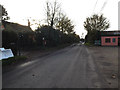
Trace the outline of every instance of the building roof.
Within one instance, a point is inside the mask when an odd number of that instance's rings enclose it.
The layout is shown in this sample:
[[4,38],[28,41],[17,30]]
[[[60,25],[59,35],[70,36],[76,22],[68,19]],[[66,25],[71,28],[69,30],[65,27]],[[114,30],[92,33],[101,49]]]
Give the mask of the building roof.
[[29,26],[21,25],[17,23],[7,22],[3,22],[3,24],[5,28],[4,30],[9,31],[13,31],[17,33],[24,33],[29,32],[33,32],[31,28]]
[[120,36],[120,30],[116,31],[101,31],[101,36]]

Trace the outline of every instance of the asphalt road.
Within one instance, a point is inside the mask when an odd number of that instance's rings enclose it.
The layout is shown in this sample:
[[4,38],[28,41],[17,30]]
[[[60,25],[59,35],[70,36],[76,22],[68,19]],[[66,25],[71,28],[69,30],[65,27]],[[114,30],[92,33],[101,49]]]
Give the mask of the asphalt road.
[[58,51],[50,54],[46,56],[40,58],[40,57],[33,61],[31,61],[27,63],[22,64],[18,66],[14,69],[8,72],[3,73],[3,88],[109,88],[104,79],[99,71],[99,69],[91,55],[88,50],[87,47],[83,46],[75,45],[77,46],[71,46]]

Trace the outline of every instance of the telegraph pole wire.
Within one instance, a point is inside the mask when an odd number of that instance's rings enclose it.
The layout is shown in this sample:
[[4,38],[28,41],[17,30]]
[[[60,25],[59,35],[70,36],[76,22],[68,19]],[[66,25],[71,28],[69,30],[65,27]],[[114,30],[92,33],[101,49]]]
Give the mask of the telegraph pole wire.
[[94,6],[93,12],[93,14],[97,5],[98,1],[98,0],[97,0]]
[[100,14],[102,12],[108,2],[108,0],[106,0],[103,5],[100,11]]

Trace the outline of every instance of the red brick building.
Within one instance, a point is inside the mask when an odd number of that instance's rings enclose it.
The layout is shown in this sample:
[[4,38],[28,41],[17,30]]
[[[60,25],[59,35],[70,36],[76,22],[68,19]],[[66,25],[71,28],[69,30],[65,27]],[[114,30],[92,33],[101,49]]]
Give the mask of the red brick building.
[[120,46],[120,31],[102,31],[101,34],[101,46]]

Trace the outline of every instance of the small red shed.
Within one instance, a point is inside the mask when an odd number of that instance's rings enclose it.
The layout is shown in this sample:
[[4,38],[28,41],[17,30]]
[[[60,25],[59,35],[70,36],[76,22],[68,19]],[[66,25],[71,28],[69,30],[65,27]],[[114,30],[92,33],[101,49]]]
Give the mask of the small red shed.
[[120,31],[102,31],[101,34],[101,46],[120,46]]

